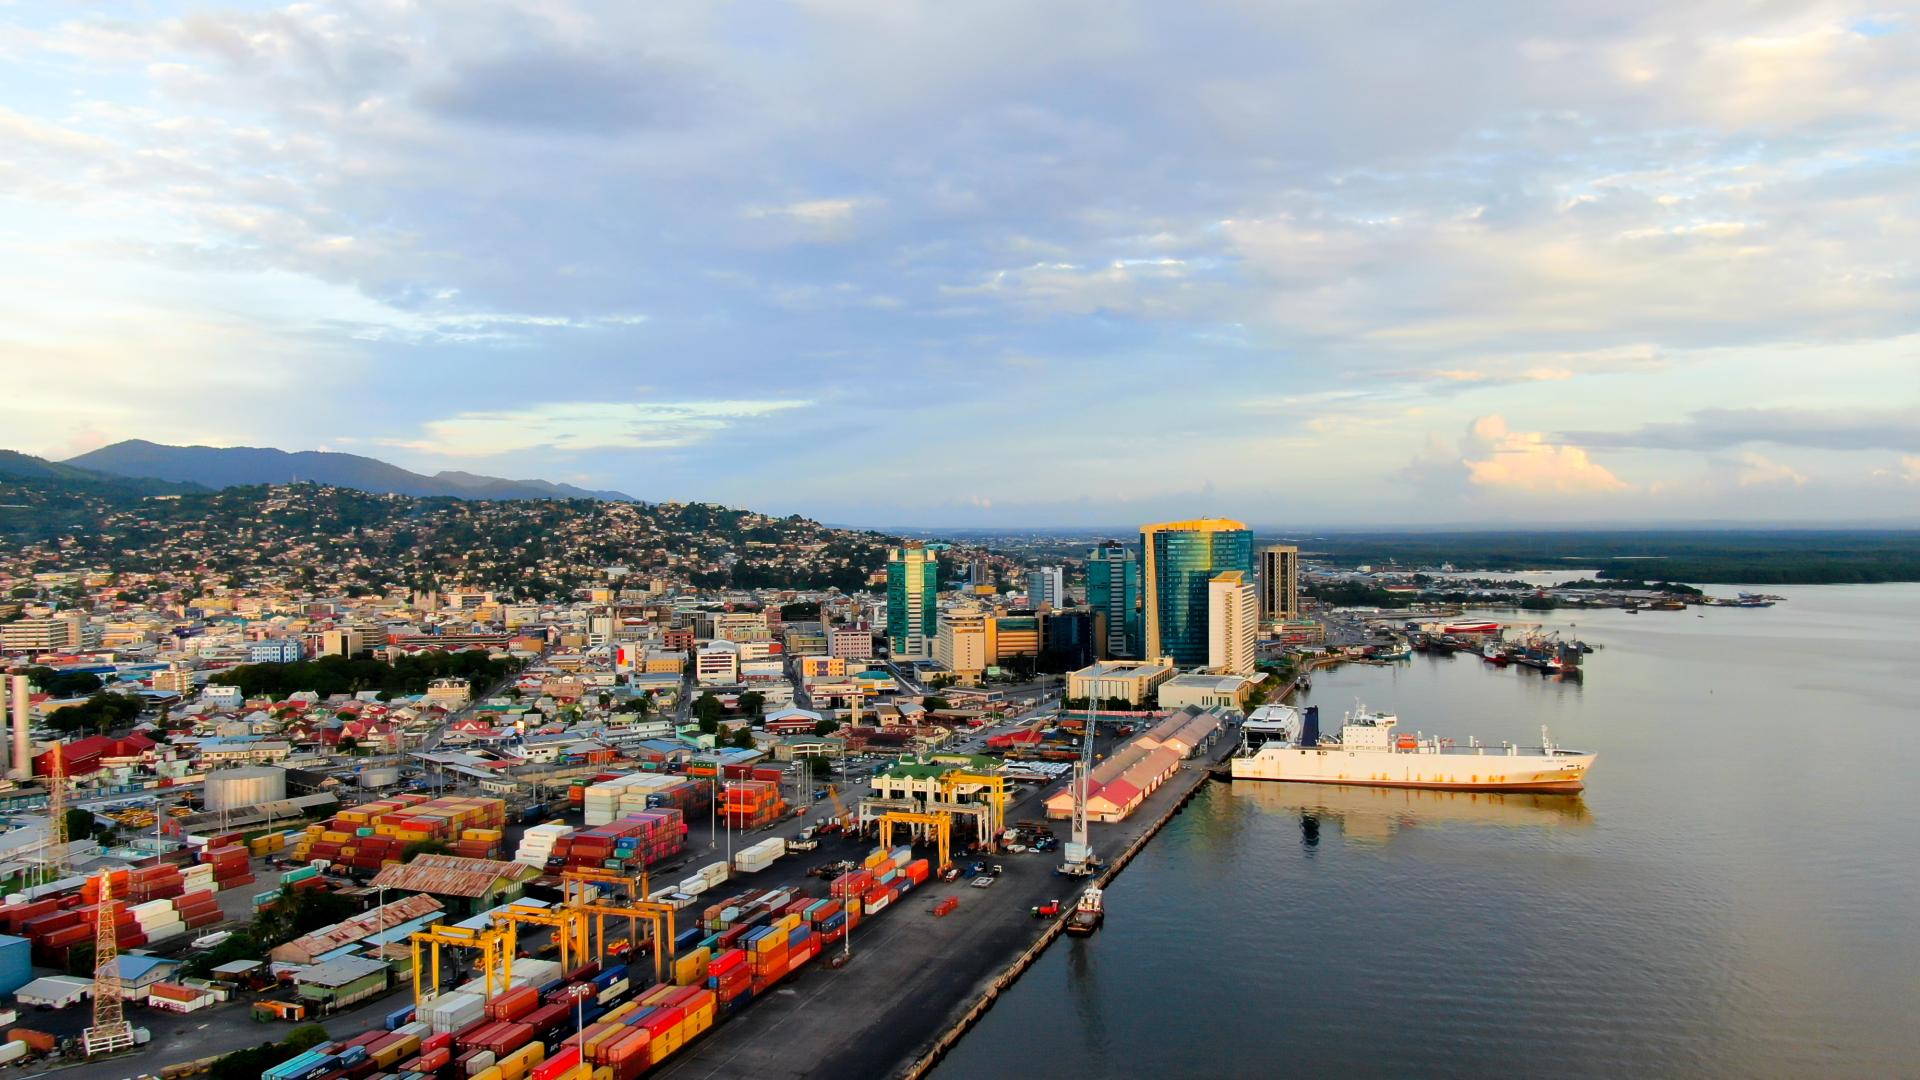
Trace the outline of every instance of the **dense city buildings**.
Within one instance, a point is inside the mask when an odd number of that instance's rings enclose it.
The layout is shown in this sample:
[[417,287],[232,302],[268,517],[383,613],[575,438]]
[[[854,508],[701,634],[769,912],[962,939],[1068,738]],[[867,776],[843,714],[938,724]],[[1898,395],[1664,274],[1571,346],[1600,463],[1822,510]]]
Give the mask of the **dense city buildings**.
[[1108,541],[1088,551],[1086,566],[1086,591],[1088,607],[1092,615],[1094,648],[1100,658],[1137,658],[1142,655],[1141,612],[1141,564],[1136,550],[1117,541]]
[[1148,657],[1168,656],[1176,666],[1187,668],[1205,667],[1209,662],[1209,584],[1221,572],[1238,571],[1250,579],[1254,574],[1252,535],[1244,523],[1226,519],[1199,519],[1142,526],[1144,650]]
[[938,631],[938,596],[939,562],[937,551],[924,544],[911,542],[888,550],[887,560],[887,632],[892,657],[901,658],[930,658],[933,639]]
[[1298,619],[1300,615],[1299,600],[1299,547],[1291,545],[1268,545],[1259,550],[1259,575],[1260,618],[1263,623],[1279,623]]

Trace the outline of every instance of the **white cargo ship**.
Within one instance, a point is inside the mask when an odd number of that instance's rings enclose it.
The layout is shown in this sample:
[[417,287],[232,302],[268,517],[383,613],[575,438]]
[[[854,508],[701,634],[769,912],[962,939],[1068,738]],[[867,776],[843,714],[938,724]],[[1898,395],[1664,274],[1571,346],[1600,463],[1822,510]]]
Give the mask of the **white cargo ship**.
[[1542,746],[1485,745],[1469,739],[1466,746],[1455,745],[1454,740],[1395,732],[1398,716],[1357,707],[1345,717],[1339,735],[1320,735],[1317,706],[1300,709],[1279,705],[1260,708],[1243,724],[1244,746],[1230,761],[1232,778],[1238,779],[1496,792],[1579,792],[1597,755],[1555,747],[1542,728]]

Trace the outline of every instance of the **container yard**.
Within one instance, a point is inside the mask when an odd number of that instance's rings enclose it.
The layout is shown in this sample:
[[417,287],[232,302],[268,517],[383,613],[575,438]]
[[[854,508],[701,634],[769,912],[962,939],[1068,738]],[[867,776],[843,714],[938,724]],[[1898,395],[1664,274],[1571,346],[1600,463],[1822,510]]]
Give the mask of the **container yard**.
[[[873,833],[808,828],[808,843],[788,842],[807,822],[789,814],[777,783],[748,773],[695,783],[660,772],[618,784],[601,775],[578,787],[583,819],[508,828],[500,799],[402,796],[344,809],[320,825],[206,844],[191,865],[143,867],[113,878],[115,934],[132,949],[177,938],[181,948],[218,920],[217,889],[252,884],[254,855],[322,861],[360,872],[392,865],[416,839],[468,844],[569,885],[561,902],[503,899],[465,920],[402,906],[426,897],[387,895],[379,923],[357,937],[316,938],[300,999],[332,1039],[262,1071],[284,1080],[622,1080],[644,1076],[903,1075],[933,1056],[1058,931],[1059,917],[1029,914],[1076,896],[1082,882],[1057,876],[1057,853],[954,854],[959,880],[943,880],[933,845],[875,847]],[[408,936],[443,935],[450,945],[437,995],[430,980],[413,1003],[385,979],[362,983],[345,950],[406,949]],[[1204,761],[1182,762],[1119,823],[1095,826],[1093,847],[1117,864],[1205,779]],[[12,905],[38,959],[95,938],[99,890],[89,883],[76,905]],[[231,1024],[196,984],[173,980],[146,1007]],[[710,844],[704,821],[693,842],[682,803],[698,787],[720,798],[705,805],[735,831],[726,845]],[[1015,791],[1001,821],[1042,819],[1049,784]],[[338,887],[342,876],[307,865],[285,875],[289,889]],[[156,1073],[194,1040],[175,1035],[165,1058],[138,1067]],[[73,1080],[114,1080],[91,1064],[78,1067]],[[221,1034],[220,1046],[258,1045],[241,1034]],[[485,964],[479,944],[490,937],[496,950]]]
[[[265,1073],[272,1080],[632,1080],[643,1075],[717,1077],[918,1075],[1060,930],[1060,918],[1033,919],[1028,912],[1079,890],[1081,883],[1056,875],[1057,856],[999,855],[991,889],[970,887],[973,872],[943,883],[924,848],[874,848],[870,839],[833,835],[802,860],[777,836],[758,841],[652,895],[676,917],[654,931],[666,942],[659,982],[643,940],[627,955],[595,955],[566,969],[552,963],[518,958],[490,996],[480,976],[413,1007],[394,1010],[378,1030],[350,1031]],[[528,857],[598,881],[637,871],[657,843],[685,844],[685,828],[674,812],[653,818],[640,811],[582,830],[535,826],[522,841]],[[1122,821],[1098,827],[1092,839],[1115,873],[1206,779],[1210,755],[1179,766]],[[1008,817],[1045,813],[1040,790],[1018,795]],[[812,866],[850,864],[825,878],[807,873]],[[757,809],[758,792],[721,807]]]

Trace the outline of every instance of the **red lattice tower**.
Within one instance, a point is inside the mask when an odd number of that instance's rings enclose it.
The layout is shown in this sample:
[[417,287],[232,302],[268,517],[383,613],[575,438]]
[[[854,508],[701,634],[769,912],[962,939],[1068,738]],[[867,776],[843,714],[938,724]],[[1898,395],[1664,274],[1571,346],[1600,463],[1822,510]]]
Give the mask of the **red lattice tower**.
[[117,960],[116,916],[119,904],[113,899],[110,871],[102,871],[99,879],[101,888],[97,919],[93,997],[93,1024],[83,1033],[83,1043],[88,1056],[130,1049],[134,1046],[133,1030],[124,1015],[124,1002]]

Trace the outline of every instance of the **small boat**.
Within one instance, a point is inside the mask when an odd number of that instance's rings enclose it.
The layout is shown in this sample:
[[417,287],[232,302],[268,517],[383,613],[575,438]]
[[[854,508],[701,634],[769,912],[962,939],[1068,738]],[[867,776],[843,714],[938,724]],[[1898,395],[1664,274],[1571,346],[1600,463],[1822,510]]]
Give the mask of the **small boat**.
[[1089,936],[1102,927],[1104,919],[1103,892],[1097,885],[1089,885],[1076,904],[1065,926],[1065,933],[1076,936]]

